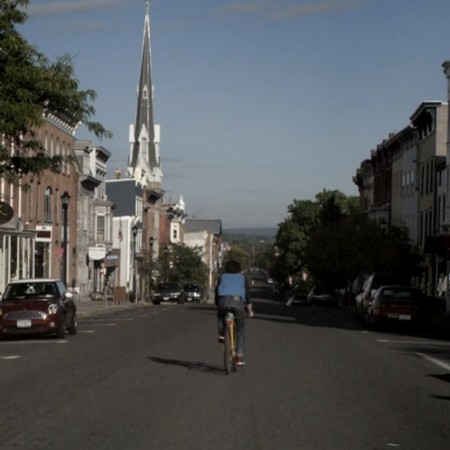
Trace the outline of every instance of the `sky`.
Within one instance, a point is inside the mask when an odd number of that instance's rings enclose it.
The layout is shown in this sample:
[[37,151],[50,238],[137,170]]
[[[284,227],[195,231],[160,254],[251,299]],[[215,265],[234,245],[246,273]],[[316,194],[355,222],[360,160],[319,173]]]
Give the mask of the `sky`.
[[[410,117],[422,102],[430,100],[447,101],[447,84],[441,64],[450,57],[450,1],[441,0],[151,0],[150,15],[155,122],[161,125],[160,149],[165,200],[175,202],[183,195],[189,219],[220,219],[224,229],[238,227],[275,227],[288,217],[288,207],[295,200],[312,200],[323,190],[338,190],[349,196],[359,195],[353,178],[362,161],[392,132],[399,131],[410,123]],[[94,145],[102,145],[112,154],[108,162],[108,178],[113,178],[115,168],[126,169],[129,152],[129,125],[134,122],[146,5],[143,0],[31,0],[27,10],[28,20],[19,30],[27,40],[52,60],[65,54],[71,55],[80,88],[96,90],[95,118],[115,135],[112,139],[100,141],[81,127],[75,136],[80,139],[91,139]]]

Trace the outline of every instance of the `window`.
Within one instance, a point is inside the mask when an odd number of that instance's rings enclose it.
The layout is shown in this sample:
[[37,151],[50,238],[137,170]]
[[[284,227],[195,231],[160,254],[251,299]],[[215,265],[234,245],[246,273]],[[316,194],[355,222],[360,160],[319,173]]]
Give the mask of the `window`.
[[97,241],[100,242],[104,242],[105,240],[105,216],[97,216]]
[[52,223],[52,203],[53,193],[51,188],[47,187],[45,190],[44,197],[44,222],[47,223]]

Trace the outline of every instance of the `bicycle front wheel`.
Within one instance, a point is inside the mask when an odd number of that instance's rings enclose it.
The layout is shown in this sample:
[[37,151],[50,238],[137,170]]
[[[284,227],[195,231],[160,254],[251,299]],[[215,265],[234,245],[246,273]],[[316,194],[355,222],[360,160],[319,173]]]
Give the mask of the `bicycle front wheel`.
[[233,340],[232,339],[231,332],[232,332],[229,327],[226,327],[225,331],[224,342],[224,361],[225,373],[229,375],[231,371],[234,370]]

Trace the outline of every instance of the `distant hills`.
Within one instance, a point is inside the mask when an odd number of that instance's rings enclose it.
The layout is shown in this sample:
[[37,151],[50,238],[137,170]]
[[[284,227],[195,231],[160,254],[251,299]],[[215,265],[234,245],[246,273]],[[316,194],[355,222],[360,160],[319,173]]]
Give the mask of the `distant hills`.
[[240,236],[244,236],[258,238],[274,238],[278,230],[278,227],[268,228],[247,228],[243,227],[241,228],[236,228],[224,229],[223,232],[224,235]]

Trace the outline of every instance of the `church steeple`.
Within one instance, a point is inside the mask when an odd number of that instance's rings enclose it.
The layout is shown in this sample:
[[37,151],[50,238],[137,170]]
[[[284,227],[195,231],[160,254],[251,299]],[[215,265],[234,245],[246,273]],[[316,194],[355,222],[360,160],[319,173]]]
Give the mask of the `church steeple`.
[[128,163],[128,171],[129,175],[135,178],[137,182],[145,186],[151,183],[160,183],[162,176],[160,164],[159,147],[159,126],[154,124],[153,107],[153,89],[151,67],[151,47],[150,24],[150,0],[146,0],[146,9],[143,38],[141,64],[138,90],[136,115],[134,126],[130,124],[130,153]]

